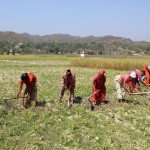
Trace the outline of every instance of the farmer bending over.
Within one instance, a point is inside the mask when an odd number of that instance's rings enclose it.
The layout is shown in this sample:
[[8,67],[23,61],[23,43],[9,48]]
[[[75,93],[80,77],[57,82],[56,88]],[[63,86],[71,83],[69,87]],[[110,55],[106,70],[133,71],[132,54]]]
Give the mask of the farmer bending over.
[[117,75],[114,80],[116,87],[117,93],[117,97],[119,101],[120,102],[124,102],[125,100],[125,94],[127,91],[129,95],[131,92],[128,88],[128,85],[131,81],[132,83],[131,85],[136,92],[139,93],[138,89],[136,88],[136,84],[135,80],[136,78],[136,74],[133,70],[132,74],[131,72],[129,76],[128,74]]
[[35,106],[34,107],[36,106],[37,98],[37,87],[36,83],[37,81],[36,76],[32,73],[23,73],[21,76],[20,84],[20,88],[16,96],[18,97],[16,98],[18,98],[22,90],[23,84],[27,85],[26,86],[25,90],[24,91],[23,105],[26,109],[27,108],[31,106]]
[[149,85],[150,83],[150,66],[146,66],[142,69],[145,71],[145,78],[146,76],[144,83],[145,81],[146,85]]
[[[126,74],[130,75],[133,71],[137,74],[136,75],[135,82],[137,90],[138,89],[140,89],[140,83],[141,83],[146,86],[146,84],[143,80],[142,77],[145,76],[145,71],[143,70],[139,71],[141,70],[136,69],[132,71],[130,71]],[[132,82],[128,82],[130,83],[128,84],[130,89],[130,92],[134,91],[133,90]]]
[[74,96],[75,82],[76,82],[75,75],[71,69],[68,69],[64,74],[62,80],[62,85],[61,90],[59,95],[59,99],[60,103],[62,100],[63,94],[64,96],[64,91],[67,90],[68,90],[69,97],[68,102],[68,107],[71,107],[73,103]]
[[92,104],[95,105],[99,103],[100,102],[108,103],[106,102],[108,102],[105,97],[106,93],[106,89],[105,84],[106,80],[106,76],[104,75],[105,71],[103,69],[99,69],[99,72],[95,75],[93,79],[92,90]]

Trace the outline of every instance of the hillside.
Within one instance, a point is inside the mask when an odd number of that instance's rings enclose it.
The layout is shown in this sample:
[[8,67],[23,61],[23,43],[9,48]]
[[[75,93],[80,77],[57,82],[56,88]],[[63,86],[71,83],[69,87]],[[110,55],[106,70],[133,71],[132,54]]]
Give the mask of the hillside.
[[[109,36],[97,37],[91,36],[85,37],[73,36],[66,34],[56,34],[40,36],[41,35],[31,35],[27,33],[24,33],[20,34],[13,32],[9,32],[10,31],[6,32],[0,32],[0,41],[7,41],[11,42],[18,41],[22,42],[27,41],[32,41],[39,42],[43,41],[48,42],[66,42],[70,43],[75,42],[81,43],[79,42],[89,42],[106,43],[110,43],[121,42],[134,43],[132,40],[125,38],[121,37]],[[140,43],[142,44],[142,42],[138,42]],[[145,43],[146,45],[146,42]]]
[[121,37],[109,36],[97,37],[91,36],[85,37],[73,36],[66,34],[58,34],[39,36],[41,35],[31,35],[27,33],[18,34],[14,32],[0,32],[0,52],[3,53],[11,49],[13,49],[13,47],[17,47],[19,46],[15,46],[20,43],[24,43],[23,48],[22,50],[18,49],[19,50],[16,49],[17,52],[21,51],[24,53],[36,53],[39,51],[43,53],[73,53],[80,53],[83,51],[87,52],[86,53],[98,55],[97,54],[103,55],[101,54],[108,55],[138,55],[149,54],[150,52],[150,42],[143,41],[137,42],[138,41],[133,41],[130,39],[125,38]]

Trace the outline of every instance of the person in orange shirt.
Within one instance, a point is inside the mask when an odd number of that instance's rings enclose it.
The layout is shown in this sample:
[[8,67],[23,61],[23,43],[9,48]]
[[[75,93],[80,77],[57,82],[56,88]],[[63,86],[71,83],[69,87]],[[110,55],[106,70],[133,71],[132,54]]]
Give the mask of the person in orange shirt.
[[146,78],[144,82],[145,82],[147,86],[148,85],[150,84],[150,66],[146,66],[142,69],[146,72],[145,73]]
[[62,83],[61,90],[59,94],[59,100],[61,103],[62,99],[62,98],[64,94],[65,90],[68,90],[69,97],[68,102],[68,107],[71,107],[73,103],[74,97],[74,91],[75,87],[76,79],[74,72],[70,69],[68,69],[68,71],[67,69],[63,75],[62,79]]
[[37,81],[36,76],[32,73],[24,73],[21,75],[20,86],[19,91],[17,93],[16,97],[18,98],[22,90],[23,84],[27,85],[26,86],[25,90],[24,90],[23,105],[26,109],[27,108],[31,106],[34,106],[35,108],[37,101],[37,84],[36,86]]

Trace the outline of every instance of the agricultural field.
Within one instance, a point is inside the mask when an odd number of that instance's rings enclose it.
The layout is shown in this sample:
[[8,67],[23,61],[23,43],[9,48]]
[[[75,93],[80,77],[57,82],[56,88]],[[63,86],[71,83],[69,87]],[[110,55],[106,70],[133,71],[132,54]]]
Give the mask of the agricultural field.
[[[148,150],[150,146],[150,95],[142,95],[144,96],[137,95],[127,96],[128,102],[124,103],[118,103],[116,96],[116,90],[113,81],[115,76],[121,73],[126,73],[128,69],[135,69],[135,64],[140,69],[144,65],[150,64],[149,59],[140,59],[140,61],[136,62],[137,59],[129,58],[131,59],[116,59],[116,60],[105,58],[106,59],[96,58],[77,58],[69,56],[32,56],[0,56],[0,149],[7,150],[7,149],[16,150],[24,149],[25,150],[106,150]],[[38,82],[38,99],[39,107],[28,109],[22,108],[22,99],[13,99],[5,100],[6,98],[10,98],[15,96],[19,88],[19,82],[21,74],[25,72],[32,72],[36,75]],[[104,67],[106,71],[106,75],[107,79],[106,84],[107,92],[106,96],[110,103],[96,106],[94,111],[90,111],[90,104],[87,98],[91,95],[92,81],[93,76],[98,72],[98,67],[100,66]],[[76,75],[76,83],[75,96],[80,98],[81,102],[78,104],[74,104],[72,108],[67,108],[67,101],[68,95],[65,93],[62,104],[58,102],[58,96],[61,85],[61,79],[64,72],[67,68],[72,68]],[[150,87],[141,86],[141,91],[150,91]],[[117,66],[118,62],[121,65]]]

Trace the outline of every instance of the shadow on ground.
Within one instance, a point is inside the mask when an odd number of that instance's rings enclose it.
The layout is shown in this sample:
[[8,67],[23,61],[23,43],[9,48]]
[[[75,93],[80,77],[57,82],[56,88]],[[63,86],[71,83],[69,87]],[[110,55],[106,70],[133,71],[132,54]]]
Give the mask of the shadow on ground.
[[46,101],[40,101],[42,102],[38,101],[36,105],[38,107],[45,107],[46,105]]
[[82,98],[80,96],[76,96],[73,101],[73,103],[80,104],[82,103]]

